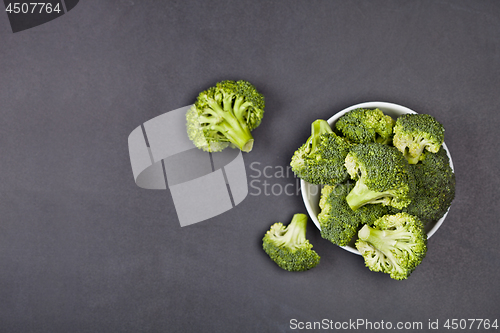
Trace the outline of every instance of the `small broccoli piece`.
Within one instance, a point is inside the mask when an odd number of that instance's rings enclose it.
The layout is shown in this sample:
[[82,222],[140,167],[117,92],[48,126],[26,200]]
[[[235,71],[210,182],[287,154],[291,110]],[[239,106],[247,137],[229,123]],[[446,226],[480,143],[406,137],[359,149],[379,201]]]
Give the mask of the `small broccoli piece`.
[[443,125],[430,115],[426,114],[406,114],[397,118],[394,128],[394,133],[393,144],[402,152],[409,162],[411,164],[416,164],[425,157],[424,149],[433,153],[437,153],[444,141],[444,129]]
[[365,109],[361,108],[349,111],[337,120],[335,124],[336,129],[341,133],[349,140],[355,143],[368,143],[375,142],[387,144],[391,142],[393,131],[394,119],[389,116],[384,114],[380,109]]
[[348,154],[345,161],[346,168],[352,179],[356,181],[356,185],[346,197],[347,202],[353,211],[366,204],[371,204],[380,203],[401,209],[407,206],[411,201],[414,194],[415,181],[412,174],[409,170],[409,166],[407,161],[401,153],[395,148],[391,146],[379,143],[370,143],[355,145]]
[[437,153],[425,152],[426,156],[421,163],[410,165],[410,169],[414,175],[416,183],[415,197],[410,204],[403,211],[419,217],[424,224],[439,220],[446,212],[450,206],[455,196],[455,175],[450,165],[449,159],[445,149],[442,146]]
[[308,217],[304,214],[295,214],[286,228],[281,222],[274,223],[266,233],[263,239],[263,249],[276,264],[283,269],[289,271],[303,271],[308,270],[316,266],[320,260],[320,256],[312,249],[312,245],[306,238],[306,228]]
[[359,230],[360,225],[372,223],[377,219],[388,213],[387,207],[380,204],[368,205],[361,207],[354,212],[347,203],[346,197],[349,192],[354,186],[354,183],[348,183],[331,186],[328,185],[323,187],[319,204],[321,211],[318,215],[318,220],[320,224],[321,236],[335,244],[342,246],[348,245]]
[[345,181],[349,176],[344,165],[344,160],[352,145],[348,142],[334,133],[327,121],[319,119],[315,121],[311,124],[311,135],[306,142],[300,148],[295,151],[290,163],[292,170],[296,176],[312,184],[328,184],[333,185]]
[[227,80],[220,82],[199,94],[195,103],[186,114],[188,136],[196,147],[210,152],[221,151],[231,144],[245,152],[252,151],[254,140],[251,131],[259,125],[263,116],[265,103],[263,95],[257,91],[253,85],[244,80],[236,81]]
[[398,280],[406,279],[422,261],[426,254],[427,250],[427,236],[424,230],[423,225],[417,217],[404,213],[399,213],[392,215],[386,215],[376,220],[372,226],[368,225],[364,225],[358,232],[358,239],[356,242],[356,247],[363,257],[366,265],[370,270],[390,274],[391,278]]

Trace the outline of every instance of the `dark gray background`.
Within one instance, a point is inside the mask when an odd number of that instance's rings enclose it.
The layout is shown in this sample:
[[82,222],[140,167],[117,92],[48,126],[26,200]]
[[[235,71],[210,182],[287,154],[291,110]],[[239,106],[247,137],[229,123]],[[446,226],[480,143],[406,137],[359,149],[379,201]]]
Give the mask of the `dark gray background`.
[[[307,321],[329,320],[420,321],[427,327],[428,320],[481,318],[500,319],[499,174],[500,3],[496,1],[205,1],[102,0],[81,2],[71,12],[49,23],[13,35],[5,13],[0,15],[0,332],[290,332],[290,320]],[[399,103],[418,112],[432,114],[447,127],[445,139],[453,158],[457,179],[457,197],[442,228],[430,239],[427,257],[407,281],[394,281],[384,274],[369,272],[361,258],[324,241],[311,223],[307,235],[322,258],[321,265],[305,273],[289,273],[278,268],[261,250],[261,237],[274,221],[287,222],[295,212],[306,212],[300,195],[256,195],[255,187],[241,205],[215,218],[181,229],[169,191],[142,190],[133,183],[126,138],[133,129],[157,115],[192,103],[197,93],[219,80],[243,78],[255,84],[266,96],[266,113],[262,125],[253,132],[256,140],[253,152],[244,155],[249,179],[281,186],[296,182],[293,177],[257,175],[267,165],[276,171],[287,166],[293,152],[308,136],[310,121],[328,117],[350,105],[373,100]]]

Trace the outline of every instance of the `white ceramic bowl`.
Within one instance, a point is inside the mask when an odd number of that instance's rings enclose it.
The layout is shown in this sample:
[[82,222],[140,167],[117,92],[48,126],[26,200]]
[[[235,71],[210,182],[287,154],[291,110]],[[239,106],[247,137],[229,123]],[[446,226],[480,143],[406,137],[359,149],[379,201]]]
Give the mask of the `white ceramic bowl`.
[[[369,109],[378,108],[395,119],[403,114],[412,113],[416,113],[416,112],[406,107],[392,103],[382,102],[367,102],[351,106],[335,114],[335,115],[328,119],[328,122],[332,128],[336,120],[349,111],[359,108],[367,108]],[[304,203],[310,217],[319,230],[321,229],[317,217],[320,212],[319,203],[321,191],[321,186],[311,184],[301,179],[301,190]],[[437,231],[444,221],[448,213],[448,210],[441,219],[434,223],[428,223],[425,227],[427,234],[428,239]],[[341,247],[348,251],[359,255],[360,254],[354,245],[355,239],[345,246]],[[454,170],[450,153],[446,145],[443,142],[443,146],[450,160],[450,167]]]

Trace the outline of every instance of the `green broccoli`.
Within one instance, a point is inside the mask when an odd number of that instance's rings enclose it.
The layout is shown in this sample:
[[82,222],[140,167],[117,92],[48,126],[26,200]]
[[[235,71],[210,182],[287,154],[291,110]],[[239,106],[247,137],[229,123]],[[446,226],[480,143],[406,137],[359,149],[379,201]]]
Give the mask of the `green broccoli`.
[[306,238],[306,227],[308,219],[307,215],[303,214],[295,214],[290,222],[286,227],[280,222],[274,223],[266,233],[263,239],[263,249],[276,264],[283,269],[289,271],[303,271],[308,270],[316,266],[320,260],[320,256],[312,249],[312,245]]
[[412,201],[403,211],[419,217],[424,224],[439,220],[446,212],[450,206],[455,196],[455,175],[450,165],[449,158],[445,150],[442,146],[437,153],[425,152],[426,156],[421,163],[410,165],[410,169],[414,175],[416,186],[415,195]]
[[345,140],[334,133],[327,121],[319,119],[311,123],[311,135],[306,142],[300,148],[295,151],[290,164],[296,176],[312,184],[328,184],[333,185],[345,181],[349,176],[344,165],[344,160],[352,145]]
[[237,81],[225,80],[199,94],[195,103],[186,114],[188,136],[195,146],[206,151],[213,152],[220,151],[232,144],[245,152],[252,151],[254,140],[251,131],[259,125],[263,116],[265,103],[263,95],[257,91],[253,85],[243,80]]
[[444,126],[436,120],[433,116],[426,114],[406,114],[397,118],[394,128],[394,132],[393,145],[400,150],[411,164],[416,164],[425,157],[424,149],[433,153],[437,153],[444,141]]
[[368,143],[375,142],[387,144],[391,142],[393,132],[394,120],[390,116],[386,115],[379,109],[366,109],[360,108],[349,111],[338,119],[335,124],[335,128],[345,137],[352,142],[357,143]]
[[411,201],[414,193],[415,181],[412,174],[409,170],[409,166],[407,161],[401,153],[395,148],[386,144],[376,143],[368,143],[354,146],[348,154],[345,160],[345,166],[352,179],[356,181],[356,185],[346,197],[347,202],[353,211],[366,204],[371,204],[380,203],[401,209],[407,206]]
[[354,187],[353,183],[349,182],[335,186],[328,185],[323,187],[319,204],[321,211],[318,215],[318,219],[322,237],[340,246],[346,246],[354,237],[359,229],[360,225],[372,223],[377,219],[388,213],[387,207],[380,204],[368,205],[361,207],[355,211],[350,208],[346,201],[346,194]]
[[427,236],[424,230],[422,222],[416,217],[405,213],[399,213],[392,215],[386,215],[376,220],[372,226],[366,224],[358,231],[358,239],[356,242],[356,247],[363,257],[366,265],[370,270],[390,274],[391,278],[398,280],[406,279],[422,261],[426,254],[427,250]]

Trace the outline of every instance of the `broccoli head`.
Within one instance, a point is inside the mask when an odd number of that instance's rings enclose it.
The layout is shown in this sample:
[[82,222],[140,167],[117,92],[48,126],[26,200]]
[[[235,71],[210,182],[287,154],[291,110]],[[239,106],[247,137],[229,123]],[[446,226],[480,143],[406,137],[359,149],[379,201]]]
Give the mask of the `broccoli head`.
[[360,108],[349,111],[337,120],[335,124],[336,129],[345,137],[352,142],[357,143],[366,143],[375,142],[387,144],[391,142],[393,132],[394,120],[390,116],[386,115],[379,109],[366,109]]
[[418,216],[424,224],[433,221],[439,220],[446,212],[450,206],[455,196],[455,175],[450,165],[449,158],[445,150],[442,146],[437,153],[425,152],[426,156],[421,163],[410,165],[410,170],[413,172],[416,183],[415,197],[407,207],[402,210],[408,213]]
[[377,219],[388,213],[387,207],[380,204],[368,205],[361,207],[355,211],[350,208],[346,201],[346,196],[355,184],[347,182],[347,183],[334,186],[327,185],[323,187],[319,204],[321,211],[318,215],[318,219],[322,237],[340,246],[346,246],[354,237],[359,229],[360,225],[372,223]]
[[433,116],[426,114],[406,114],[397,118],[394,128],[394,133],[393,144],[402,152],[409,162],[411,164],[416,164],[426,156],[423,152],[426,150],[433,153],[437,153],[444,141],[444,126],[436,120]]
[[351,209],[355,210],[366,204],[382,203],[384,205],[389,205],[399,209],[406,207],[411,201],[414,194],[415,181],[412,174],[409,170],[409,164],[400,151],[393,147],[385,144],[377,143],[368,143],[354,146],[348,154],[345,160],[345,165],[351,178],[356,181],[356,185],[345,198]]
[[345,181],[349,176],[344,165],[344,160],[352,145],[348,142],[334,133],[327,121],[319,119],[315,121],[311,124],[311,135],[306,142],[298,149],[293,154],[290,165],[296,176],[312,184],[328,184],[333,185]]
[[195,103],[186,114],[187,124],[187,134],[196,147],[211,152],[220,151],[232,144],[245,152],[252,151],[254,140],[251,131],[259,125],[263,116],[265,103],[263,95],[257,91],[253,85],[244,80],[236,81],[227,80],[220,82],[199,94]]
[[274,223],[266,233],[263,239],[263,249],[276,264],[283,269],[289,271],[303,271],[308,270],[316,266],[320,260],[320,256],[312,249],[312,245],[306,238],[306,228],[308,217],[304,214],[295,214],[289,224],[285,226],[280,222]]
[[358,239],[356,242],[356,247],[363,257],[366,265],[370,270],[390,274],[391,278],[398,280],[406,279],[422,261],[426,254],[427,250],[427,236],[424,230],[422,222],[416,217],[405,213],[399,213],[392,215],[386,215],[376,220],[372,226],[366,224],[358,231]]

